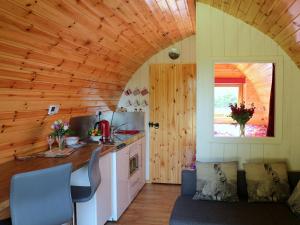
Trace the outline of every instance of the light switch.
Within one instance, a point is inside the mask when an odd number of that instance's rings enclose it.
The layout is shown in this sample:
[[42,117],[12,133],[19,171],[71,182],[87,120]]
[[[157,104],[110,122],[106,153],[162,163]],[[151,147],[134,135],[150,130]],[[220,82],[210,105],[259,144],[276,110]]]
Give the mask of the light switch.
[[59,105],[50,105],[48,111],[48,115],[53,115],[58,113],[59,109]]

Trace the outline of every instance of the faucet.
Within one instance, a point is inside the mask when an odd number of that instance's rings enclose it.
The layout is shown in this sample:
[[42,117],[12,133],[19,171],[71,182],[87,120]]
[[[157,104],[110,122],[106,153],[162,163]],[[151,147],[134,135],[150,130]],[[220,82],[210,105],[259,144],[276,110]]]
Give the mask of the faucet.
[[115,137],[116,132],[120,130],[120,126],[121,127],[128,124],[129,123],[124,123],[120,125],[115,128],[112,128],[112,133]]

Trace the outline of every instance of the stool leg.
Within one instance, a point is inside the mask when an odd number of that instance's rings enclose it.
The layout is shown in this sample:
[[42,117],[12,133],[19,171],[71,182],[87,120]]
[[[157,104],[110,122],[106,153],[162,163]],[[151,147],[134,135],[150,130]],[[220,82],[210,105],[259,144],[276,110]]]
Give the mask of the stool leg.
[[74,201],[74,221],[73,225],[77,225],[77,211],[76,204]]

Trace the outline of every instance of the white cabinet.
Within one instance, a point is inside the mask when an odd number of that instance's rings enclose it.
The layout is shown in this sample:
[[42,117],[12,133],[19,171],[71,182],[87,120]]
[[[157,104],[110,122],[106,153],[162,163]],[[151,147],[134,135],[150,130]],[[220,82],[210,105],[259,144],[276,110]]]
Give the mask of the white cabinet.
[[124,212],[129,205],[130,203],[128,194],[128,190],[129,186],[128,187],[129,169],[129,151],[128,147],[127,147],[122,150],[118,152],[117,153],[117,162],[118,162],[116,166],[117,174],[117,192],[118,206],[117,211],[118,217]]
[[[145,142],[144,137],[135,142],[116,152],[112,152],[112,183],[113,189],[112,218],[116,222],[119,218],[139,192],[145,183]],[[138,169],[134,173],[130,175],[129,164],[130,158],[135,156],[138,155]]]
[[[111,219],[112,213],[112,206],[111,208],[112,200],[112,185],[111,180],[112,158],[112,154],[108,153],[100,158],[99,164],[101,176],[101,182],[94,196],[90,201],[82,203],[77,203],[77,225],[104,225],[107,221]],[[71,181],[72,185],[89,186],[88,171],[87,166],[85,166],[74,172],[73,172]]]
[[[104,225],[109,220],[117,221],[144,185],[145,183],[145,138],[142,138],[120,150],[105,155],[100,158],[101,183],[94,196],[90,201],[83,203],[77,203],[77,225]],[[87,165],[72,173],[71,185],[89,186],[89,183],[87,169]],[[138,154],[138,170],[130,176],[129,163],[130,157],[135,155]]]
[[143,138],[139,140],[141,145],[141,174],[140,185],[140,189],[145,185],[146,181],[146,139],[144,136]]
[[128,146],[116,152],[112,152],[113,158],[112,172],[113,192],[112,217],[115,221],[119,219],[119,218],[129,205],[130,204],[129,195],[129,148]]
[[140,190],[141,189],[142,173],[142,150],[141,143],[140,139],[129,146],[129,154],[130,158],[133,157],[138,156],[138,170],[137,170],[130,176],[129,181],[129,196],[131,202],[136,196]]
[[102,157],[100,159],[101,183],[99,188],[98,189],[96,194],[97,200],[97,218],[98,220],[97,225],[102,225],[106,223],[107,221],[111,219],[112,213],[112,188],[111,177],[112,159],[111,154],[109,154]]

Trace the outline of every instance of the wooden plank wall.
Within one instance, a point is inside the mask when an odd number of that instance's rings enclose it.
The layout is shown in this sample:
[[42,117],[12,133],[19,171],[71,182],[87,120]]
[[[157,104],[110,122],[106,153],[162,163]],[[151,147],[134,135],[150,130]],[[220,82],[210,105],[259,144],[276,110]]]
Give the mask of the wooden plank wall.
[[162,183],[181,184],[181,169],[185,166],[186,152],[190,151],[194,152],[196,149],[195,142],[196,114],[195,110],[196,98],[196,64],[155,64],[150,66],[150,102],[149,106],[150,114],[150,122],[159,123],[159,129],[150,128],[150,174],[152,183]]
[[253,26],[273,39],[282,47],[298,66],[300,69],[300,0],[243,0],[245,1],[237,0],[221,0],[217,1],[213,0],[196,0],[199,2],[205,3],[223,11]]
[[[206,4],[197,3],[197,29],[196,33],[197,49],[197,123],[197,159],[202,161],[223,160],[238,160],[241,168],[244,162],[251,160],[287,160],[291,170],[300,170],[300,153],[299,149],[300,143],[300,122],[299,118],[300,112],[300,105],[298,99],[300,95],[299,83],[300,81],[300,72],[296,65],[278,44],[270,38],[251,26],[229,15]],[[213,95],[213,60],[237,62],[239,59],[243,60],[267,59],[271,60],[278,59],[281,63],[278,74],[280,82],[276,84],[282,87],[282,92],[279,97],[282,104],[278,105],[278,111],[282,110],[282,119],[275,125],[281,129],[278,141],[273,142],[262,140],[251,141],[236,139],[231,141],[223,139],[213,139],[213,128],[212,123],[213,107],[212,103]]]
[[[177,41],[194,34],[195,28],[195,6],[192,0],[140,1],[106,0],[102,1],[84,0],[79,1],[45,0],[0,0],[0,154],[0,163],[12,160],[14,154],[26,152],[39,151],[46,148],[46,137],[50,130],[51,123],[57,119],[67,120],[72,116],[93,114],[97,111],[113,110],[118,102],[124,87],[136,69],[154,53]],[[61,109],[58,115],[47,117],[47,111],[49,104],[59,104]]]

